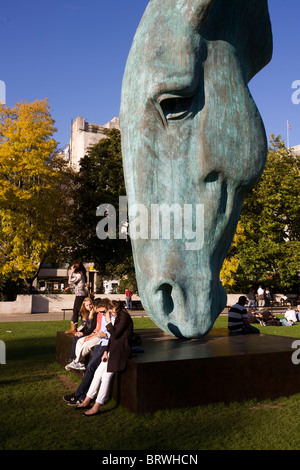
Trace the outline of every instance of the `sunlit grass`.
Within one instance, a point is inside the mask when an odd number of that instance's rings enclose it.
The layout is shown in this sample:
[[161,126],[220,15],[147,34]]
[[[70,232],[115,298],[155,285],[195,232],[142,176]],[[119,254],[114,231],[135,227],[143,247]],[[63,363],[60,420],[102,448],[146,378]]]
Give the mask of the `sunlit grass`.
[[[110,400],[107,405],[107,412],[100,416],[89,419],[81,416],[81,412],[67,405],[62,399],[63,394],[75,391],[80,380],[64,370],[55,362],[56,332],[66,330],[70,324],[67,320],[56,322],[18,322],[0,323],[0,339],[6,342],[7,364],[0,366],[1,399],[0,428],[0,449],[9,450],[25,449],[78,450],[100,449],[105,450],[189,450],[272,449],[299,449],[300,422],[299,418],[300,394],[287,398],[258,402],[254,400],[242,403],[232,403],[228,405],[221,403],[185,409],[160,411],[152,414],[137,415],[119,406]],[[156,327],[149,318],[134,319],[135,330]],[[281,334],[285,334],[285,330],[297,334],[300,330],[297,324],[295,327],[277,327]],[[227,327],[227,317],[219,317],[215,326]],[[271,332],[271,327],[262,327],[258,326],[261,330]]]

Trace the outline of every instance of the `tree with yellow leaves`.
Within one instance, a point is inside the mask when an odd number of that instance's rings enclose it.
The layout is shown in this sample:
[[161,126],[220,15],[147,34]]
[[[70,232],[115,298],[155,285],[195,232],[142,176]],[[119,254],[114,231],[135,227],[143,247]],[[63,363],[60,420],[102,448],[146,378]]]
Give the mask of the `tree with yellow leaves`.
[[57,144],[53,136],[55,131],[54,122],[51,116],[49,104],[46,99],[32,102],[17,103],[14,107],[0,106],[0,274],[10,279],[24,279],[30,288],[32,283],[39,270],[41,263],[55,247],[59,230],[60,217],[59,213],[62,203],[62,186],[64,182],[64,162],[55,156]]
[[272,134],[269,143],[269,150],[265,170],[260,180],[247,195],[244,202],[236,234],[223,264],[221,272],[222,283],[228,292],[246,292],[251,287],[261,284],[268,287],[274,292],[285,292],[299,293],[300,259],[300,197],[299,193],[300,171],[300,156],[291,149],[287,148],[281,137]]
[[240,243],[244,242],[246,238],[244,234],[244,230],[242,226],[240,221],[239,221],[235,235],[231,246],[225,259],[224,260],[222,268],[220,274],[221,282],[225,289],[230,293],[236,284],[236,274],[238,270],[240,264],[240,260],[238,254],[238,247]]

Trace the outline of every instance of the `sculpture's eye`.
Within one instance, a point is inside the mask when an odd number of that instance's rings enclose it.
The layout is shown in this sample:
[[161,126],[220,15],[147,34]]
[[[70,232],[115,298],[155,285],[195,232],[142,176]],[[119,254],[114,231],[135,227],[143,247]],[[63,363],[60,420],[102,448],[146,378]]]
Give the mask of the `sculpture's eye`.
[[162,99],[160,103],[161,108],[166,120],[177,120],[182,119],[188,115],[194,99],[194,96],[189,96],[187,97],[173,97]]

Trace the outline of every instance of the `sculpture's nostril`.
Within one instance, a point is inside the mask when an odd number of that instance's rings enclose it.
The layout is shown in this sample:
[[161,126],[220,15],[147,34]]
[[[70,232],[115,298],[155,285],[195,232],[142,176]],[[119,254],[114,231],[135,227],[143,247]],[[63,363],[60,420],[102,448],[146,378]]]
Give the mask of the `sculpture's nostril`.
[[174,302],[172,296],[172,294],[173,286],[167,283],[164,283],[159,286],[158,291],[159,292],[161,292],[163,309],[165,314],[169,315],[174,309]]

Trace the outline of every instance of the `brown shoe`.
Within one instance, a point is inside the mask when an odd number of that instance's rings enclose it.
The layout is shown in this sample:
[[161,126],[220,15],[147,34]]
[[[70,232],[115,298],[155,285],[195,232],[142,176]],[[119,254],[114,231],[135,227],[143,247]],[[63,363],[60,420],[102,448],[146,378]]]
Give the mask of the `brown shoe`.
[[76,324],[72,322],[71,323],[71,328],[69,330],[65,331],[65,334],[72,335],[74,336],[77,331],[77,322]]

